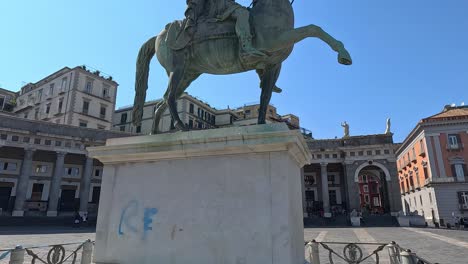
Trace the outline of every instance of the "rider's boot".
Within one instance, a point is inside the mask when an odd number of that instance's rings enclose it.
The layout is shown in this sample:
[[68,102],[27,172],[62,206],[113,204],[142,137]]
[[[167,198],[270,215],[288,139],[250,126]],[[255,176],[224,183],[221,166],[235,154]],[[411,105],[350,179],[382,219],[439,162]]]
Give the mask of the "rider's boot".
[[241,47],[241,57],[255,57],[257,58],[266,57],[267,55],[260,51],[254,48],[252,44],[252,36],[251,38],[250,34],[242,34],[239,36]]

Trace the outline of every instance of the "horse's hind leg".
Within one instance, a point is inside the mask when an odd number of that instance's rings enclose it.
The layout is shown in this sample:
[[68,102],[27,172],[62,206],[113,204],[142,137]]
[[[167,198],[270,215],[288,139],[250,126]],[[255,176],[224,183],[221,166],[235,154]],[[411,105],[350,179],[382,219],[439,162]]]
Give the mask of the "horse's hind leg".
[[171,72],[170,77],[170,82],[169,87],[165,95],[165,100],[169,109],[171,116],[174,121],[174,126],[179,130],[184,130],[182,131],[188,130],[187,126],[183,123],[178,114],[176,101],[181,96],[191,83],[201,75],[199,74],[184,73],[185,71],[176,70],[175,72]]
[[157,104],[156,109],[154,115],[153,121],[152,130],[151,134],[157,134],[159,131],[159,126],[160,120],[163,114],[167,107],[167,104],[165,100],[163,98],[161,102]]
[[266,124],[266,117],[267,109],[271,99],[273,89],[276,85],[276,80],[277,82],[280,72],[281,68],[281,64],[274,65],[270,65],[266,67],[261,76],[261,85],[262,91],[261,93],[260,104],[258,122],[258,124]]

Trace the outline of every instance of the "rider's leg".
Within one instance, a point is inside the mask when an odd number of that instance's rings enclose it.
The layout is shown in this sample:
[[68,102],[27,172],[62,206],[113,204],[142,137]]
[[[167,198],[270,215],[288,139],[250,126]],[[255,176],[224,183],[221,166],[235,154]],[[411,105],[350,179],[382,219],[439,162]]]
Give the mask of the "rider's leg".
[[238,8],[232,13],[232,17],[236,20],[236,33],[239,38],[241,47],[241,52],[246,55],[255,56],[266,56],[265,54],[259,51],[253,47],[252,42],[252,36],[250,28],[249,17],[249,11],[243,8]]

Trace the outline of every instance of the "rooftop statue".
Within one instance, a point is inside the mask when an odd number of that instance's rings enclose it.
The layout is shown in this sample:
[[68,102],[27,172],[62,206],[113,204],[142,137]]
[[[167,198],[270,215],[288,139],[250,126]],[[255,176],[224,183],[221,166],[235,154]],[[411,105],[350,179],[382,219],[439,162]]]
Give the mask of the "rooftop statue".
[[138,126],[141,122],[148,83],[150,61],[155,54],[160,63],[166,70],[169,80],[168,87],[161,102],[157,105],[152,129],[153,134],[157,133],[160,119],[167,107],[178,130],[188,130],[187,125],[182,122],[178,115],[176,107],[176,101],[195,79],[204,73],[220,75],[225,75],[255,70],[259,76],[261,91],[258,124],[264,124],[268,105],[273,92],[282,92],[275,84],[280,74],[282,62],[286,60],[293,50],[294,44],[310,37],[316,37],[328,44],[332,49],[338,53],[338,62],[345,65],[351,65],[352,61],[350,55],[341,42],[335,39],[319,27],[311,25],[294,29],[294,13],[289,0],[254,0],[251,9],[246,8],[231,0],[187,0],[187,7],[184,20],[169,23],[159,35],[151,38],[142,46],[138,54],[135,87],[136,92],[133,113],[133,123]]
[[385,134],[392,134],[391,129],[391,120],[392,119],[388,118],[387,117],[386,126]]
[[344,128],[344,133],[343,138],[346,138],[350,136],[349,129],[349,125],[346,121],[340,125]]

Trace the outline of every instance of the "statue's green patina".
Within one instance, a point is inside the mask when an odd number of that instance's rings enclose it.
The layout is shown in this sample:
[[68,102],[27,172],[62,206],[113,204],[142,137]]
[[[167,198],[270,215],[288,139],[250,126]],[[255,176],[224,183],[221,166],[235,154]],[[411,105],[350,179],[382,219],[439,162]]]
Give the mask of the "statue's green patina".
[[352,60],[344,45],[317,26],[311,25],[294,29],[294,13],[289,0],[255,0],[252,8],[248,10],[231,0],[187,0],[188,6],[185,20],[171,23],[157,36],[150,39],[142,46],[138,55],[135,88],[136,92],[133,113],[133,123],[138,126],[141,122],[148,83],[149,66],[151,58],[156,55],[161,65],[165,68],[169,78],[169,84],[163,99],[157,106],[154,117],[152,133],[157,133],[160,119],[167,106],[178,130],[187,130],[187,126],[179,118],[176,107],[176,101],[194,80],[204,73],[224,75],[256,70],[260,78],[261,93],[258,123],[264,124],[268,105],[273,91],[278,92],[282,91],[275,86],[280,73],[282,63],[292,52],[294,44],[308,37],[317,37],[329,45],[332,49],[338,53],[338,62],[345,65],[350,65]]

